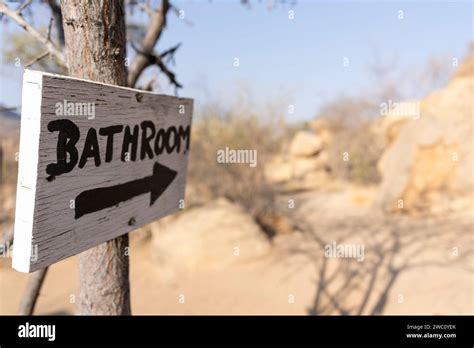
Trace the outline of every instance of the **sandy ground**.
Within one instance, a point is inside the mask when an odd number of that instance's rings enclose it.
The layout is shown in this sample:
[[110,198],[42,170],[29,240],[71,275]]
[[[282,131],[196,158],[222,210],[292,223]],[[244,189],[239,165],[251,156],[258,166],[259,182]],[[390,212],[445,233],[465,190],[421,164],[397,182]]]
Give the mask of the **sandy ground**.
[[[301,274],[287,274],[290,270],[287,265],[269,265],[269,260],[261,260],[252,264],[242,265],[229,269],[191,274],[175,274],[171,280],[167,270],[160,272],[150,256],[150,242],[132,245],[131,260],[131,282],[132,306],[134,314],[265,314],[283,313],[294,314],[305,313],[304,303],[299,299],[311,297],[313,284]],[[50,267],[38,303],[36,314],[73,314],[75,307],[74,302],[77,296],[79,287],[78,276],[78,257],[74,256]],[[0,314],[14,314],[18,307],[28,276],[12,270],[6,264],[0,270]],[[288,300],[290,293],[296,297],[294,303]]]
[[[134,314],[373,314],[474,314],[474,283],[472,250],[473,244],[472,215],[468,214],[434,219],[398,217],[389,218],[373,214],[366,208],[355,209],[350,197],[339,194],[323,197],[314,193],[299,194],[297,214],[304,216],[309,229],[277,237],[269,254],[262,258],[223,269],[181,274],[156,265],[151,256],[152,242],[133,240],[131,251],[131,285],[132,309]],[[54,265],[49,270],[34,313],[40,314],[73,314],[78,293],[78,257],[74,256]],[[0,263],[0,314],[15,314],[29,276],[10,269],[10,262],[7,258]],[[323,244],[332,243],[358,243],[365,246],[364,262],[359,262],[355,259],[332,259],[323,257]]]

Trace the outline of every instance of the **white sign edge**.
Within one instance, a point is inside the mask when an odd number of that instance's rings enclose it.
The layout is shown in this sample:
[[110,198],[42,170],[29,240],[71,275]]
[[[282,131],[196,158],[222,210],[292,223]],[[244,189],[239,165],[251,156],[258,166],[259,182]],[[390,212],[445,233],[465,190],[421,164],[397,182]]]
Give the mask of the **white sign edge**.
[[[42,73],[30,70],[25,70],[23,80],[20,141],[16,204],[15,214],[13,251],[12,266],[15,270],[26,273],[30,272],[32,252],[32,235],[34,214],[36,193],[36,185],[38,165],[39,149],[39,142],[41,118],[41,107]],[[17,202],[22,202],[21,207]]]

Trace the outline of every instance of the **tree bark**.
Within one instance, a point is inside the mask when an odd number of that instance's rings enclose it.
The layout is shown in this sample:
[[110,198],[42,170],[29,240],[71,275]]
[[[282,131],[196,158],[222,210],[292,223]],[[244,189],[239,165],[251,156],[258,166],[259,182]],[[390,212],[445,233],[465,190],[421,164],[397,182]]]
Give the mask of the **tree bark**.
[[[99,82],[124,86],[127,84],[127,72],[125,67],[126,47],[125,14],[122,0],[99,0],[95,1],[79,0],[61,0],[66,48],[66,56],[70,75]],[[131,315],[130,302],[128,246],[128,235],[124,235],[80,254],[80,292],[77,310],[78,314],[117,315]]]

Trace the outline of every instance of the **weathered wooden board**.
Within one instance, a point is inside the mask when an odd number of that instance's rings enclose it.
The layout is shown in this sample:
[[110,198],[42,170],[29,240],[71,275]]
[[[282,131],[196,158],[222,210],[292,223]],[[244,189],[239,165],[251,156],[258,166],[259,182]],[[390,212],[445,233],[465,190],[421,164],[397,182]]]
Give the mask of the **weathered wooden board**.
[[31,272],[42,268],[142,226],[154,220],[177,211],[183,206],[193,106],[192,99],[179,98],[40,72],[27,70],[24,75],[23,86],[19,163],[13,255],[13,268],[23,272]]

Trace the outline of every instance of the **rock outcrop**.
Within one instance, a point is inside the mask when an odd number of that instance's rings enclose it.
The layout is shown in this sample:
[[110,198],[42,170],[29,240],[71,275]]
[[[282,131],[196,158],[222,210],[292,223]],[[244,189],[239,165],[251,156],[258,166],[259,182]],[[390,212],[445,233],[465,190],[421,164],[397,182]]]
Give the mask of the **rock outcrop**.
[[332,133],[325,127],[323,121],[319,119],[319,122],[314,121],[311,126],[312,130],[306,130],[297,132],[292,139],[289,145],[287,152],[281,156],[276,156],[271,162],[267,164],[266,174],[270,181],[277,183],[288,182],[292,181],[294,184],[297,180],[302,184],[311,186],[311,183],[315,184],[321,180],[314,181],[314,178],[320,178],[327,175],[326,171],[328,162],[328,146],[332,140]]
[[474,189],[473,164],[473,103],[474,81],[472,57],[467,60],[468,68],[463,64],[445,89],[436,91],[421,101],[419,118],[403,119],[390,144],[379,161],[378,168],[383,178],[381,186],[379,201],[385,210],[394,211],[439,213],[443,211],[456,210],[464,205],[458,202],[466,202],[467,208],[472,204],[471,200]]

